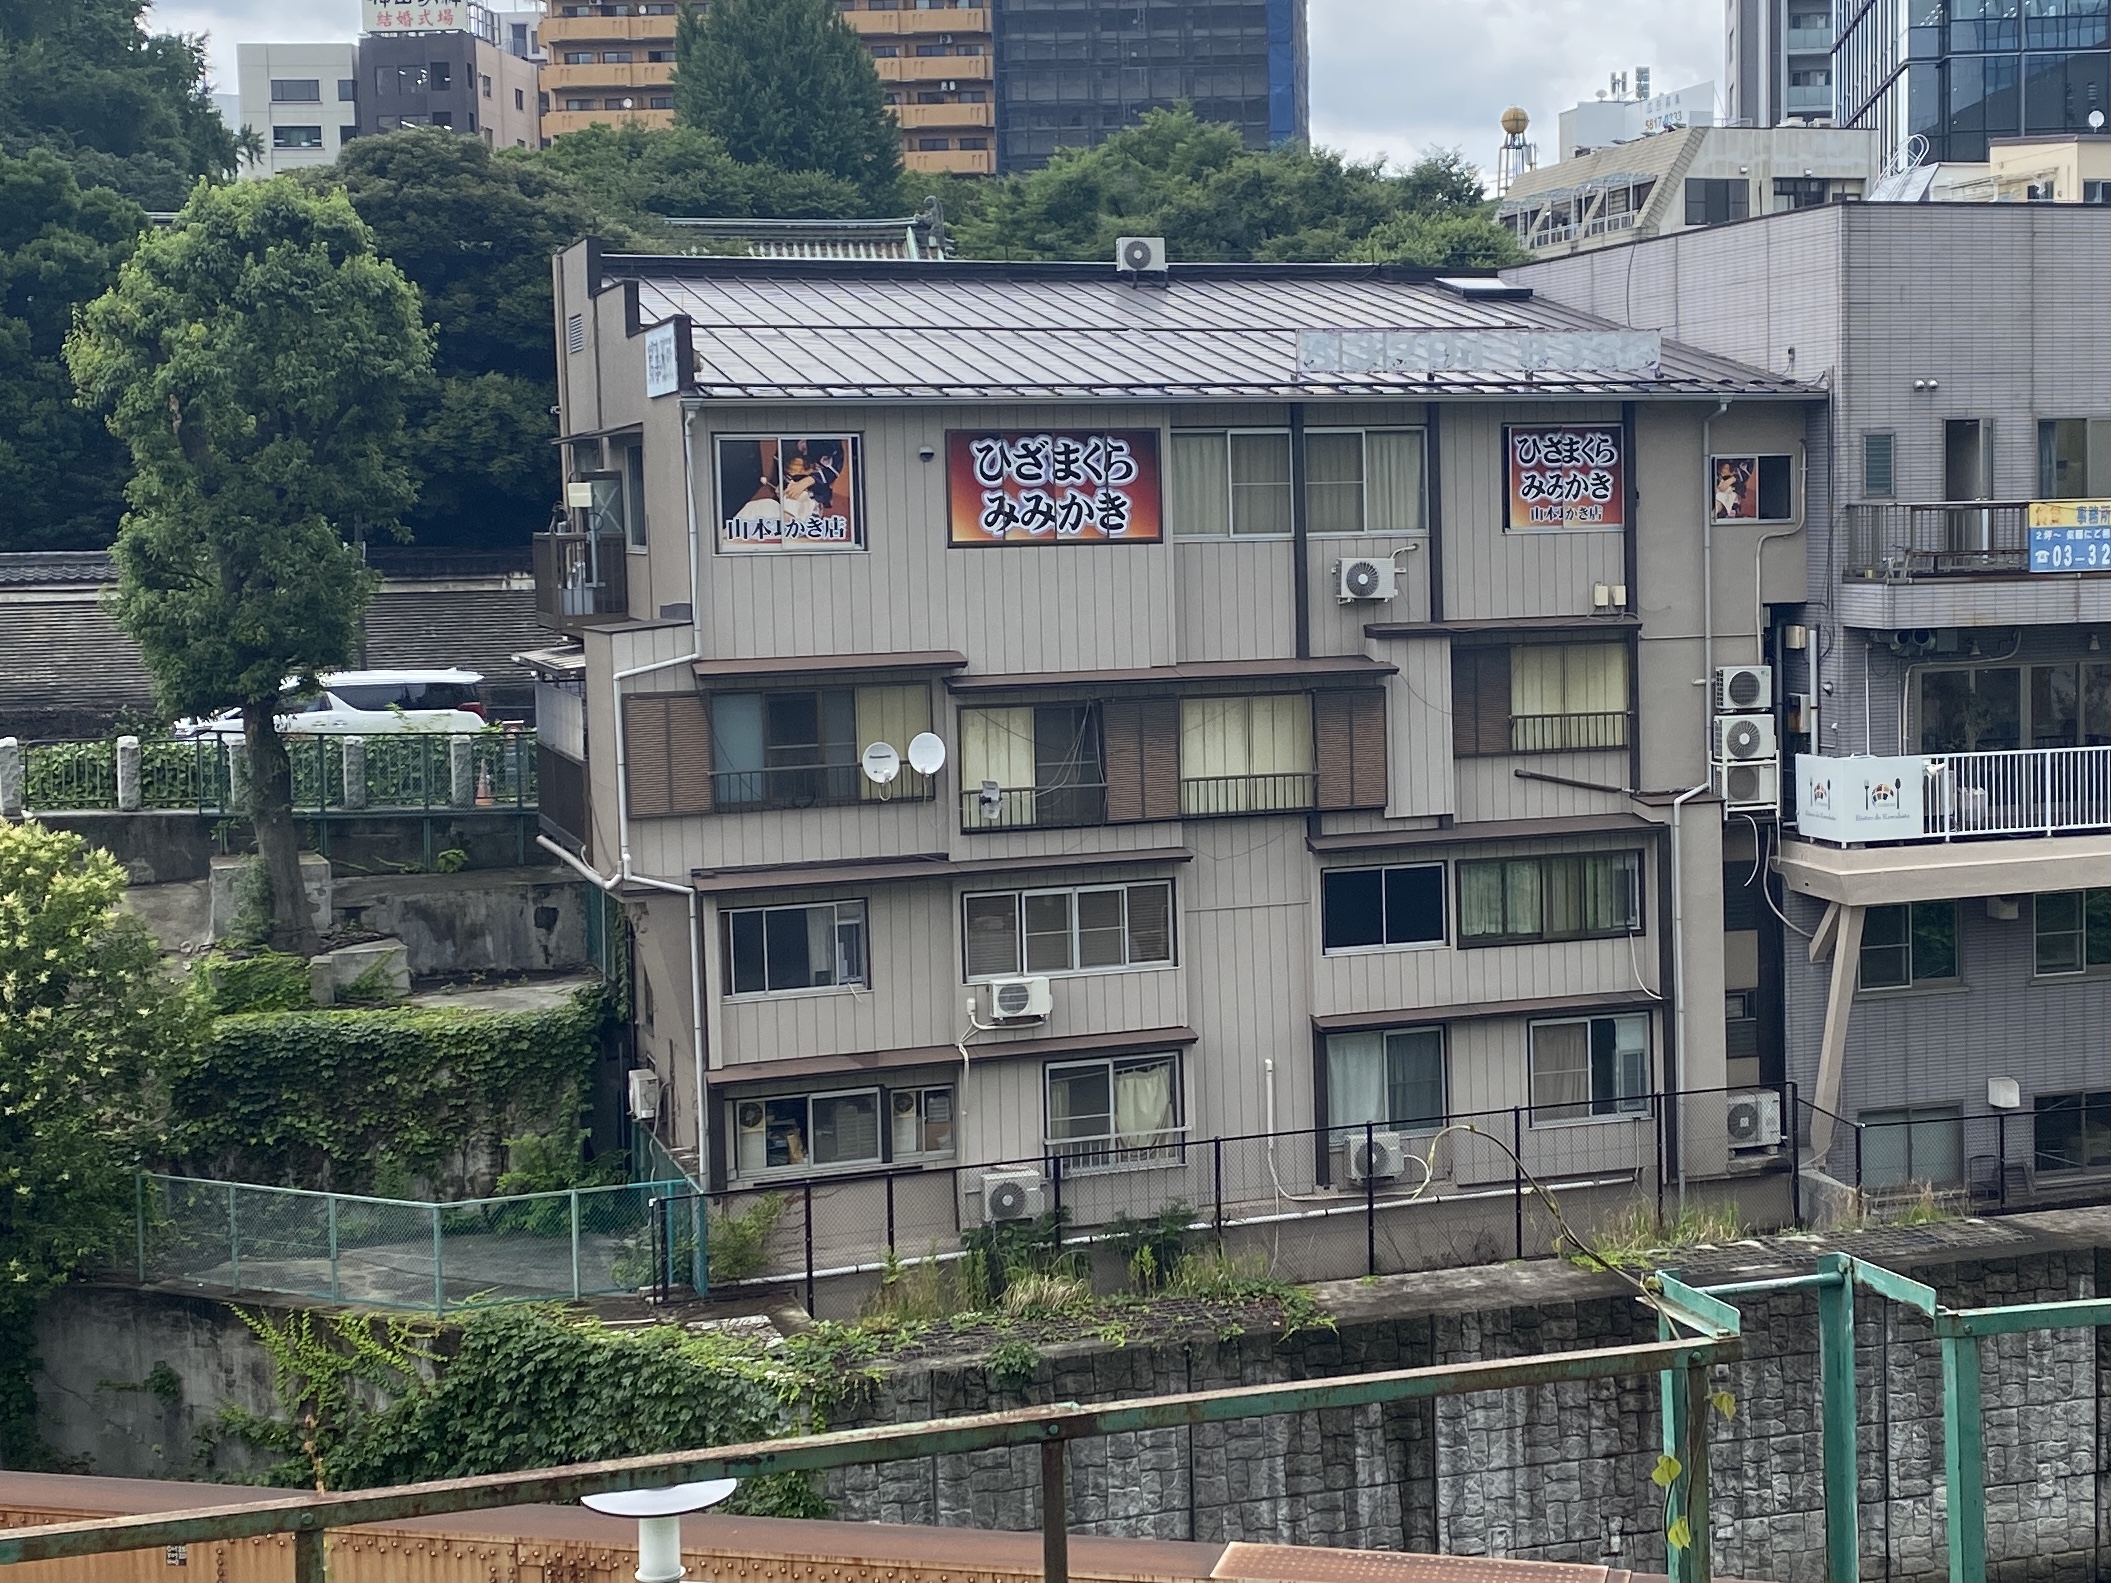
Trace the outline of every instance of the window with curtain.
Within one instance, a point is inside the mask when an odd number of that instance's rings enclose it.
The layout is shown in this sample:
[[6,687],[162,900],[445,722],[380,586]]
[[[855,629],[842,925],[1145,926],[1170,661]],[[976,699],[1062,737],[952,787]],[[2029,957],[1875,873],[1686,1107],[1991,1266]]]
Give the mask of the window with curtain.
[[1107,780],[1100,708],[1088,702],[1030,706],[966,709],[961,712],[962,828],[1071,827],[1104,823],[1107,816]]
[[1437,1027],[1357,1032],[1330,1036],[1326,1044],[1328,1122],[1338,1135],[1368,1123],[1391,1130],[1427,1132],[1443,1126],[1447,1112],[1443,1031]]
[[1641,853],[1623,852],[1555,854],[1518,858],[1462,861],[1458,863],[1460,945],[1475,946],[1614,937],[1641,931]]
[[[1288,536],[1293,530],[1291,503],[1291,437],[1286,430],[1175,431],[1171,441],[1168,486],[1172,532],[1183,537]],[[1421,532],[1426,525],[1424,433],[1420,429],[1311,429],[1305,435],[1306,528],[1314,535]]]
[[1562,1123],[1646,1112],[1649,1100],[1648,1016],[1637,1014],[1534,1022],[1529,1030],[1531,1125]]
[[1024,974],[1060,974],[1162,964],[1173,961],[1171,882],[1152,881],[1139,884],[973,894],[964,898],[965,969],[968,980]]
[[1151,1054],[1048,1064],[1045,1071],[1048,1148],[1075,1168],[1147,1163],[1175,1155],[1181,1141],[1183,1104],[1178,1053]]
[[799,906],[732,910],[725,915],[726,971],[730,995],[747,995],[865,983],[866,904],[861,900]]
[[1316,794],[1311,702],[1307,694],[1283,694],[1258,697],[1196,698],[1182,700],[1180,758],[1183,814],[1195,817],[1311,808]]
[[1629,698],[1626,644],[1617,643],[1518,645],[1510,648],[1510,751],[1523,753],[1617,749],[1626,746]]

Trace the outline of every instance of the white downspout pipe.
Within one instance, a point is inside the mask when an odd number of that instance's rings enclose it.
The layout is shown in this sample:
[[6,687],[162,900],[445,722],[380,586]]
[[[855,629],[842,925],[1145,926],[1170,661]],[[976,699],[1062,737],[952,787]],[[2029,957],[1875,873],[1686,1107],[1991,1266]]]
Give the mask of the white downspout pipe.
[[1682,841],[1682,814],[1685,803],[1712,788],[1712,781],[1705,781],[1674,797],[1671,806],[1671,851],[1672,929],[1676,1040],[1680,1083],[1677,1093],[1678,1140],[1676,1165],[1680,1213],[1684,1212],[1686,1200],[1686,1158],[1688,1150],[1686,1092],[1686,1077],[1689,1048],[1687,1033],[1686,951],[1684,925]]

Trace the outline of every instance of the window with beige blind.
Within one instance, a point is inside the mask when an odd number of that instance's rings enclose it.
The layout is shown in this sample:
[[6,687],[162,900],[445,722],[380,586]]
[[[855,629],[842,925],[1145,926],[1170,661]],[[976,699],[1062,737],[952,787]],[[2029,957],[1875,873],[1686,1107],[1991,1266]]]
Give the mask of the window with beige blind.
[[1165,880],[1132,884],[970,894],[963,901],[964,966],[967,981],[1021,974],[1063,974],[1165,964],[1173,961],[1172,884]]
[[1453,656],[1454,753],[1459,756],[1616,750],[1626,748],[1629,738],[1629,653],[1626,643],[1564,643],[1455,648]]
[[1317,805],[1312,703],[1310,695],[1298,693],[1250,697],[1185,698],[1180,705],[1180,766],[1183,815],[1192,817],[1307,809]]
[[[1181,537],[1285,537],[1293,532],[1291,434],[1286,430],[1174,431],[1171,444],[1168,488],[1170,531]],[[1308,532],[1314,535],[1422,532],[1426,525],[1424,432],[1418,429],[1308,429],[1305,433],[1305,494]]]
[[930,728],[929,689],[919,684],[715,693],[710,699],[710,764],[713,807],[718,811],[809,808],[853,804],[868,800],[922,800],[932,795],[930,781],[904,765],[897,779],[882,789],[865,778],[859,766],[864,748],[877,741],[889,742],[905,760],[910,739]]
[[1530,1059],[1531,1125],[1538,1126],[1646,1113],[1650,1097],[1647,1014],[1633,1014],[1536,1022],[1530,1025]]

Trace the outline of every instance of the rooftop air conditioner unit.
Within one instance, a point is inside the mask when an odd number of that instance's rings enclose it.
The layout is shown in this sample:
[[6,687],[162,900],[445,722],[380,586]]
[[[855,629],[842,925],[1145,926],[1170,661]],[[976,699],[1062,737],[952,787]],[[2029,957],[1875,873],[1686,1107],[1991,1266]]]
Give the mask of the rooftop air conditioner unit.
[[1395,598],[1397,585],[1397,568],[1391,560],[1383,558],[1343,559],[1338,565],[1338,601],[1343,604],[1365,601],[1385,601]]
[[1031,1170],[989,1170],[982,1175],[981,1186],[984,1217],[989,1222],[1032,1220],[1043,1214],[1047,1209],[1048,1184],[1039,1172]]
[[629,1113],[633,1120],[650,1122],[656,1118],[661,1088],[661,1079],[651,1068],[634,1068],[627,1073]]
[[1045,1021],[1052,1009],[1051,982],[1046,976],[996,977],[984,985],[986,1013],[993,1022],[1016,1024]]
[[1718,714],[1746,714],[1771,709],[1773,702],[1773,670],[1769,665],[1718,667],[1715,674],[1714,707]]
[[1783,1140],[1781,1097],[1778,1092],[1769,1090],[1730,1095],[1726,1116],[1728,1140],[1733,1151],[1780,1147]]
[[1352,1131],[1347,1145],[1347,1175],[1352,1182],[1390,1181],[1399,1177],[1404,1170],[1405,1150],[1400,1134],[1392,1131],[1377,1131],[1366,1134]]
[[1115,248],[1115,265],[1118,272],[1129,274],[1165,274],[1168,270],[1167,248],[1164,237],[1148,237],[1127,236],[1117,238]]
[[1754,763],[1778,758],[1777,727],[1772,714],[1719,715],[1714,722],[1714,759],[1726,763]]
[[1714,766],[1716,789],[1723,801],[1726,813],[1779,811],[1780,765],[1776,760],[1748,763],[1719,763]]

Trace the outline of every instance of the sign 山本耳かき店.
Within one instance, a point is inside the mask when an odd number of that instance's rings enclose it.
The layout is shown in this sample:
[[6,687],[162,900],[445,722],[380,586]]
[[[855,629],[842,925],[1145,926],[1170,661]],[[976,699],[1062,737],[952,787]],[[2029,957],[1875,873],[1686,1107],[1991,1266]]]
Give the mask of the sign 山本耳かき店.
[[817,552],[864,549],[865,535],[859,497],[860,446],[855,435],[788,437],[718,437],[717,446],[719,550],[726,553]]
[[1086,543],[1156,543],[1163,533],[1157,430],[979,433],[956,430],[947,434],[950,541],[955,546]]
[[1512,530],[1551,529],[1617,529],[1625,527],[1626,466],[1622,429],[1617,425],[1515,426],[1505,426],[1507,527]]

